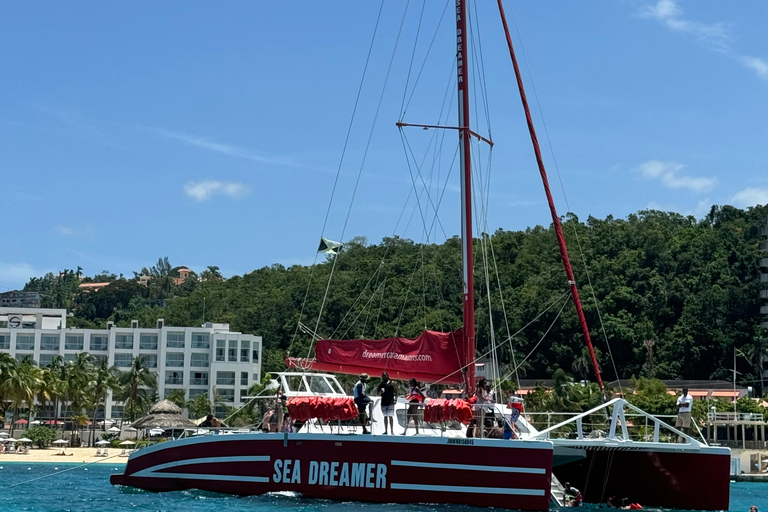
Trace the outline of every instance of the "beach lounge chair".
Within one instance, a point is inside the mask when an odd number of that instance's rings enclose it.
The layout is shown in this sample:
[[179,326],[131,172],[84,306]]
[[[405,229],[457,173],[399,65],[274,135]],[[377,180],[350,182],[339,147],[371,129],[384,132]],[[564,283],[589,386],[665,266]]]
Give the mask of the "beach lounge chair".
[[97,448],[97,449],[94,456],[96,457],[100,457],[102,456],[102,452],[101,448]]
[[128,457],[129,455],[126,449],[123,449],[120,454],[119,456],[122,457]]
[[108,457],[108,449],[105,448],[103,451],[101,456],[104,457]]

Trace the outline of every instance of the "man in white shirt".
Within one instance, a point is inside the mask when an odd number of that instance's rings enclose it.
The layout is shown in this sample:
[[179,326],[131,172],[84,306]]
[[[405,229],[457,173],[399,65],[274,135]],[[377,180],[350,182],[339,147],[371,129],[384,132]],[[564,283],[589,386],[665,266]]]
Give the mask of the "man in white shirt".
[[[681,396],[677,400],[678,413],[675,426],[680,430],[686,434],[691,435],[691,415],[693,399],[688,393],[688,387],[683,387]],[[680,437],[678,442],[684,442],[684,438]]]

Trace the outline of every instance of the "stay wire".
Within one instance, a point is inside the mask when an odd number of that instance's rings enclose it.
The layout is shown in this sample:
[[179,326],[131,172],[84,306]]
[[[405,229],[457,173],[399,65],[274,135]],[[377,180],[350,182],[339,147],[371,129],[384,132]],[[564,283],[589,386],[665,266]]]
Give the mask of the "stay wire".
[[[373,32],[369,46],[360,82],[358,88],[348,128],[342,150],[327,209],[325,215],[321,231],[321,237],[324,236],[335,195],[352,130],[369,65],[384,6],[384,0],[381,0]],[[319,253],[316,251],[312,266],[310,268],[310,274],[297,325],[288,348],[289,353],[297,336],[302,319],[311,286],[316,265]],[[314,343],[310,343],[310,354]]]
[[[407,94],[417,47],[426,4],[426,0],[423,0],[413,46],[405,84],[401,105],[401,110],[400,121],[403,118],[406,98]],[[406,4],[406,12],[410,3],[410,0]]]
[[[520,45],[521,50],[532,87],[534,97],[542,122],[542,124],[547,142],[556,172],[567,210],[571,211],[564,185],[555,154],[544,115],[526,53],[514,10],[510,1],[510,9],[513,21]],[[578,234],[577,227],[573,225],[573,231],[577,245],[578,250],[581,257],[591,294],[596,310],[600,327],[609,355],[619,388],[620,392],[623,392],[620,379],[602,318],[600,307],[591,281],[591,277],[585,255],[580,242],[580,238]]]
[[[344,240],[345,235],[354,202],[359,185],[362,173],[373,136],[390,75],[396,52],[401,36],[407,12],[407,5],[403,15],[390,59],[381,92],[375,112],[365,149],[362,158],[355,182],[345,220],[342,228],[340,240]],[[339,255],[335,255],[327,284],[316,322],[314,331],[317,332],[327,298]],[[307,356],[309,358],[312,348],[312,344],[310,344],[310,349]]]

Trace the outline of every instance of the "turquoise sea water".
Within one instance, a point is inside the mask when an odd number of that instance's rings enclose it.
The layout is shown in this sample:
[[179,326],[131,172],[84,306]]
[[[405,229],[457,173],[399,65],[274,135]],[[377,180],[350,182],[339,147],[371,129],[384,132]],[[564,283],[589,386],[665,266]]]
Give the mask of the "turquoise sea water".
[[[115,487],[109,484],[109,475],[114,472],[122,472],[122,467],[105,464],[82,466],[71,464],[40,464],[6,463],[0,465],[0,511],[7,512],[25,511],[40,512],[134,512],[138,511],[229,512],[422,512],[478,512],[482,509],[463,506],[441,505],[411,505],[377,504],[315,500],[279,495],[242,498],[196,491],[190,491],[156,494],[132,489]],[[764,512],[768,512],[768,483],[731,483],[731,511],[748,512],[750,505],[755,504]]]

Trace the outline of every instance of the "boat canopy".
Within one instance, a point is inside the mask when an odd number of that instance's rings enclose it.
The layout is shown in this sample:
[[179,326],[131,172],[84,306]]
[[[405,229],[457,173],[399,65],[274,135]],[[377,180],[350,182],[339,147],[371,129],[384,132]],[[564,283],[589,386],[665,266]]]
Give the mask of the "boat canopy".
[[415,339],[396,337],[379,340],[358,339],[354,340],[318,340],[315,350],[316,359],[286,358],[286,365],[307,370],[349,374],[368,373],[375,377],[386,371],[392,379],[403,380],[414,378],[420,381],[454,384],[463,382],[463,371],[467,366],[464,332],[460,329],[454,332],[446,333],[426,330]]

